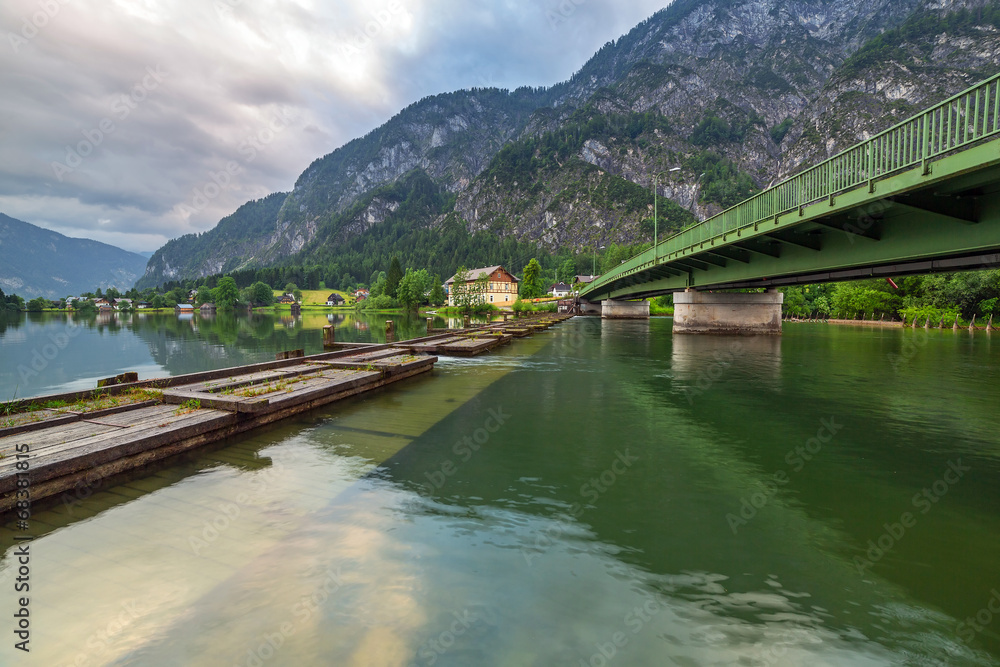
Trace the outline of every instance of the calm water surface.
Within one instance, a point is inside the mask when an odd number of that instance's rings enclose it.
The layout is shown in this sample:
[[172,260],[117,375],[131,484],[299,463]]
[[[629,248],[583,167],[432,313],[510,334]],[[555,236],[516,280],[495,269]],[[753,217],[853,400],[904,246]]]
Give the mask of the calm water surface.
[[[323,353],[322,326],[333,324],[338,342],[385,342],[385,321],[394,319],[397,337],[410,338],[426,334],[426,318],[414,316],[319,312],[306,310],[300,317],[259,312],[251,315],[221,314],[205,317],[199,314],[147,313],[124,314],[108,313],[78,319],[66,314],[37,313],[0,316],[0,400],[95,388],[98,379],[128,371],[138,372],[140,379],[170,376],[272,360],[276,352],[303,348],[307,354]],[[435,327],[461,326],[460,320],[435,317]]]
[[[578,318],[480,359],[441,359],[433,374],[282,423],[107,490],[76,498],[33,517],[31,664],[48,665],[866,665],[1000,665],[1000,616],[988,609],[1000,585],[1000,339],[996,335],[789,325],[780,339],[670,336],[670,321],[614,322]],[[209,326],[155,323],[86,329],[37,376],[37,393],[126,370],[174,374],[271,357],[276,349],[320,347],[319,323],[272,320]],[[53,333],[39,320],[2,331],[3,388],[10,392],[11,368]],[[14,611],[12,533],[9,525],[0,532],[6,555],[0,566],[0,599]],[[374,320],[342,322],[337,337],[380,329]],[[25,664],[5,629],[0,664]]]

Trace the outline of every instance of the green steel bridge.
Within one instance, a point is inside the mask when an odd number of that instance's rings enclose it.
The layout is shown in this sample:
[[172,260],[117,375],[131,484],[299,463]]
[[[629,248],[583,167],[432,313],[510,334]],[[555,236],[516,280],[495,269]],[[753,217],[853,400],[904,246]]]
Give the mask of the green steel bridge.
[[704,221],[685,228],[595,279],[579,295],[585,299],[638,299],[692,288],[697,290],[766,287],[1000,266],[1000,74],[991,78]]

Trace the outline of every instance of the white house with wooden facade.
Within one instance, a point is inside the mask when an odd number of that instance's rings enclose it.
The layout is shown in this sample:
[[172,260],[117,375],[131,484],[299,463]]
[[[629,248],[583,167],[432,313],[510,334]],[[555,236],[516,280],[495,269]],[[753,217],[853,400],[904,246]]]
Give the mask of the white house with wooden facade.
[[518,279],[512,274],[501,266],[494,266],[468,270],[465,283],[456,283],[456,275],[449,278],[445,284],[448,294],[448,306],[456,306],[456,294],[475,287],[475,282],[486,275],[485,286],[482,298],[484,302],[499,306],[511,305],[518,297]]

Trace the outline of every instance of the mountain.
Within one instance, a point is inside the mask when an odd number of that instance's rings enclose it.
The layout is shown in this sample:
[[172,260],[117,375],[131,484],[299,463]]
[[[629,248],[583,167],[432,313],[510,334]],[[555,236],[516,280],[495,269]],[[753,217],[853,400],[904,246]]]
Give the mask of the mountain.
[[[322,268],[329,277],[348,273],[365,280],[371,267],[383,268],[392,254],[399,254],[405,265],[433,267],[444,275],[460,264],[519,263],[532,248],[557,253],[588,251],[603,245],[644,243],[652,239],[652,178],[662,173],[660,233],[669,233],[725,209],[774,181],[806,167],[995,72],[1000,61],[1000,13],[996,4],[974,0],[678,0],[603,48],[569,80],[547,89],[474,89],[430,97],[406,108],[383,126],[313,162],[298,179],[291,194],[274,196],[277,208],[241,231],[240,245],[214,251],[212,231],[163,250],[150,262],[143,283],[197,277],[235,268],[293,262]],[[224,224],[240,225],[242,209]],[[442,245],[445,236],[458,246]]]
[[145,257],[110,245],[87,239],[71,238],[4,215],[0,213],[0,286],[6,293],[15,293],[27,299],[40,296],[53,300],[83,292],[114,287],[123,292],[131,287],[144,272],[147,261]]
[[142,288],[156,285],[166,280],[173,280],[196,276],[209,275],[241,269],[260,259],[256,255],[262,245],[260,240],[273,231],[276,217],[288,193],[275,193],[264,198],[246,203],[231,215],[221,220],[216,227],[200,234],[189,234],[170,241],[151,256],[138,286]]

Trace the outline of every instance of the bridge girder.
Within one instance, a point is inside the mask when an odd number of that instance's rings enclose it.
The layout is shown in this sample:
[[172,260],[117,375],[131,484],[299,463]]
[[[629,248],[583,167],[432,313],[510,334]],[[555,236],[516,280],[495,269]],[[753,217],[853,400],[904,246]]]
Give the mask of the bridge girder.
[[939,159],[926,171],[918,167],[889,176],[866,187],[857,188],[761,222],[698,242],[686,250],[663,254],[655,261],[651,249],[622,266],[622,276],[583,293],[584,298],[639,298],[693,287],[697,289],[759,287],[996,266],[1000,245],[1000,139],[995,139]]

